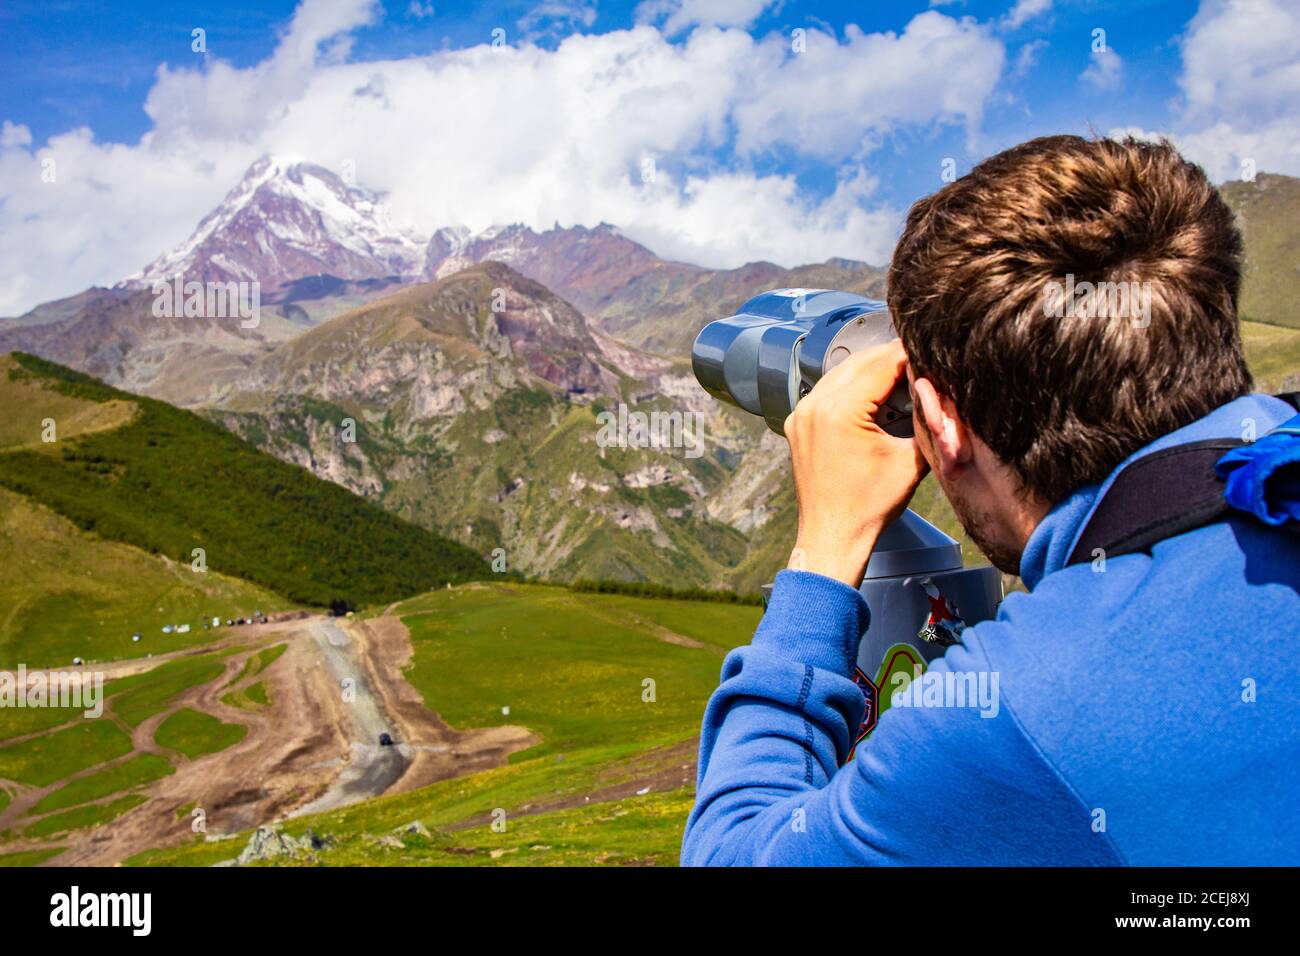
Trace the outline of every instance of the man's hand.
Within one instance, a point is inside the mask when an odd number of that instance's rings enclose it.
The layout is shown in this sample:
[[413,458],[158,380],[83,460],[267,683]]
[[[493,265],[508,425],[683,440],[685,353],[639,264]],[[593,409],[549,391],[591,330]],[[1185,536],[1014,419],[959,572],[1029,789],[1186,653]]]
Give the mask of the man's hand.
[[788,567],[815,572],[858,588],[880,531],[902,512],[928,468],[913,439],[892,437],[875,424],[873,417],[905,371],[906,356],[900,341],[895,341],[849,357],[822,378],[783,424],[791,451],[798,506],[798,536]]

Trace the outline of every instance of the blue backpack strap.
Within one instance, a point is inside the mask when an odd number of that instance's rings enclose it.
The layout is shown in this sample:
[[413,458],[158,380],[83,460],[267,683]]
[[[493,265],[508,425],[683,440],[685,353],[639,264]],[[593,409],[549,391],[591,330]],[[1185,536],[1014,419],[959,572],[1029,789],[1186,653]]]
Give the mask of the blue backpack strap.
[[[1160,541],[1223,519],[1234,511],[1245,512],[1274,527],[1300,520],[1300,415],[1295,416],[1250,445],[1233,439],[1214,439],[1178,445],[1144,456],[1126,466],[1114,479],[1079,538],[1066,565],[1093,560],[1098,549],[1108,557],[1135,552],[1147,552]],[[1300,392],[1276,396],[1300,411]]]

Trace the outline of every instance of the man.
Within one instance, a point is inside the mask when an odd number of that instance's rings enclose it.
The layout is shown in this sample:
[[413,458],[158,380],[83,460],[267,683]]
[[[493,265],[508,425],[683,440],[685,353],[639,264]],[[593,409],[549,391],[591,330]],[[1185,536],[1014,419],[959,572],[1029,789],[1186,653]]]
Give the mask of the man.
[[[799,507],[797,541],[752,643],[729,654],[703,722],[697,800],[684,838],[684,864],[860,864],[1297,864],[1300,853],[1300,536],[1239,512],[1128,554],[1068,563],[1074,544],[1121,466],[1165,448],[1209,438],[1254,439],[1296,414],[1284,401],[1250,392],[1236,314],[1242,245],[1230,212],[1202,173],[1165,144],[1059,137],[1036,139],[994,157],[913,207],[891,264],[888,299],[901,341],[849,359],[819,382],[786,423]],[[998,568],[1020,575],[1030,592],[1009,594],[995,619],[969,627],[930,672],[997,675],[998,706],[893,706],[846,764],[864,699],[850,677],[870,611],[857,590],[879,531],[901,512],[926,472],[932,470],[967,531]],[[894,439],[873,424],[872,414],[904,373],[914,397],[916,439]],[[1137,294],[1088,296],[1093,287]]]

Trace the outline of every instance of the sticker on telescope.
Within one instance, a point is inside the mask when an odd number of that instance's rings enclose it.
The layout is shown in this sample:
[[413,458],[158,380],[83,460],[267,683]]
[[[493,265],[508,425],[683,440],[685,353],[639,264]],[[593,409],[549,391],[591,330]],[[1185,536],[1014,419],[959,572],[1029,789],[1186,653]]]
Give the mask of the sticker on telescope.
[[908,683],[925,672],[926,664],[919,651],[909,643],[894,644],[886,650],[874,680],[856,666],[852,679],[863,693],[865,701],[864,715],[847,760],[852,760],[858,745],[874,731],[881,715],[890,706],[890,695],[906,687]]
[[918,632],[918,637],[926,642],[946,648],[960,642],[961,635],[967,626],[955,603],[949,602],[933,582],[927,579],[922,585],[930,605],[929,616]]
[[856,736],[847,758],[846,762],[853,759],[858,744],[867,737],[874,728],[878,718],[878,705],[879,691],[874,682],[859,668],[855,667],[852,679],[862,692],[865,700],[865,711]]

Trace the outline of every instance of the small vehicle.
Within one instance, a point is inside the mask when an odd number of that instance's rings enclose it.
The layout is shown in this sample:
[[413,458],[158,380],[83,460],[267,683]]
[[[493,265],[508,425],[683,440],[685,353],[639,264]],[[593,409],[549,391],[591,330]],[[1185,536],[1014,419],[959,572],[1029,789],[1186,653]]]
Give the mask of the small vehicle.
[[393,746],[394,743],[393,739],[389,733],[386,732],[379,735],[379,746]]

